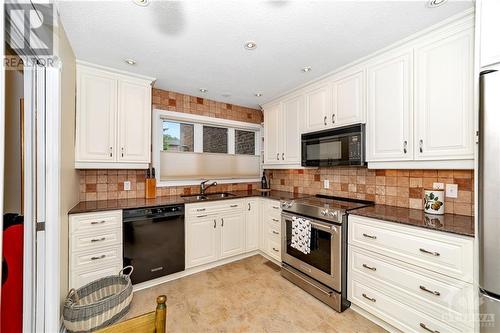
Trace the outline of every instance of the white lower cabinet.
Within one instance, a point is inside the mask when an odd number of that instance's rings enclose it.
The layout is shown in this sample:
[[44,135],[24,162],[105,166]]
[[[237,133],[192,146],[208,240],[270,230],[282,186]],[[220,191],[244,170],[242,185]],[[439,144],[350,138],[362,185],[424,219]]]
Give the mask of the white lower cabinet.
[[400,330],[407,332],[469,332],[473,330],[474,294],[472,279],[473,238],[426,230],[358,216],[349,215],[348,256],[348,297],[351,302]]
[[193,216],[186,219],[186,268],[192,267],[203,264],[215,261],[218,259],[218,243],[220,242],[219,231],[217,228],[217,215],[209,215],[207,216],[203,215]]
[[220,214],[220,224],[221,246],[221,250],[220,254],[221,258],[225,258],[233,256],[245,252],[245,217],[240,212]]
[[262,214],[261,219],[262,223],[261,238],[261,249],[266,255],[281,263],[281,211],[280,202],[275,200],[269,200],[265,199],[262,204]]
[[109,211],[79,214],[74,214],[70,215],[69,220],[70,225],[69,232],[69,247],[70,251],[69,262],[69,287],[76,289],[94,280],[107,276],[117,274],[123,268],[122,257],[122,210]]
[[259,249],[259,241],[260,219],[260,211],[261,203],[260,199],[256,198],[250,198],[245,200],[247,201],[244,206],[245,212],[246,243],[246,251],[251,251]]

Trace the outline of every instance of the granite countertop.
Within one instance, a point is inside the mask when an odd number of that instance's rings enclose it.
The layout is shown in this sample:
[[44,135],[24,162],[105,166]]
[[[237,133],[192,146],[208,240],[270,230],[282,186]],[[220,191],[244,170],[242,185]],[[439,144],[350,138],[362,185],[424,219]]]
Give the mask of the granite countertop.
[[422,210],[404,208],[377,204],[375,205],[357,209],[350,211],[349,214],[378,219],[393,222],[419,227],[434,230],[462,235],[472,237],[475,235],[474,224],[474,217],[468,216],[449,214],[439,215],[427,214]]
[[139,208],[176,204],[199,203],[220,200],[224,200],[237,199],[251,197],[262,197],[277,200],[291,200],[306,196],[306,195],[295,193],[279,191],[262,192],[255,190],[251,191],[230,191],[228,192],[234,195],[224,198],[212,198],[201,201],[195,200],[188,197],[183,197],[179,195],[163,196],[152,199],[126,199],[110,200],[88,201],[83,201],[79,203],[70,210],[67,214],[73,214],[93,212],[109,210]]

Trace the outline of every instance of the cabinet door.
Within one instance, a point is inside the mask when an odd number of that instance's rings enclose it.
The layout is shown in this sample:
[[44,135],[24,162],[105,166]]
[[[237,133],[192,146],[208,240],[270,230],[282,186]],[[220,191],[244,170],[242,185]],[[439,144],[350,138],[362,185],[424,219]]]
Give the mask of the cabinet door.
[[424,159],[441,160],[452,159],[473,159],[474,132],[473,77],[473,63],[474,41],[473,28],[448,36],[443,36],[415,49],[415,159]]
[[232,256],[243,253],[245,250],[245,218],[243,214],[237,213],[227,213],[220,215],[219,221],[221,241],[221,258],[224,258]]
[[332,104],[333,108],[331,120],[333,126],[341,126],[358,123],[364,123],[365,117],[365,106],[364,71],[360,71],[336,78],[332,83]]
[[287,100],[282,103],[282,139],[283,140],[281,158],[283,163],[290,164],[300,164],[301,160],[301,145],[300,122],[300,117],[303,113],[303,96],[299,96],[291,99]]
[[280,134],[282,129],[282,125],[280,121],[281,110],[279,104],[270,107],[264,110],[264,164],[275,164],[280,163],[281,159],[281,139]]
[[307,92],[305,96],[305,112],[306,132],[310,132],[327,128],[332,125],[329,119],[331,114],[331,91],[328,84],[325,84]]
[[76,162],[111,162],[116,160],[118,152],[116,148],[116,141],[117,89],[117,80],[112,76],[99,71],[79,70],[77,82],[76,131]]
[[390,54],[380,59],[367,68],[367,93],[368,97],[367,106],[367,123],[366,127],[367,137],[367,161],[396,161],[413,159],[412,140],[412,109],[412,53],[408,52],[403,54]]
[[499,44],[500,36],[500,1],[496,0],[481,0],[480,11],[480,59],[481,67],[491,65],[496,63],[500,63],[500,42]]
[[250,251],[255,250],[259,248],[260,212],[260,201],[257,199],[250,199],[246,201],[245,213],[246,235],[246,251]]
[[142,82],[138,82],[123,80],[119,84],[119,100],[118,117],[119,127],[118,131],[119,143],[119,150],[118,160],[121,162],[131,162],[150,163],[151,129],[151,86]]
[[219,241],[220,243],[217,216],[201,216],[186,219],[186,268],[194,267],[195,266],[212,262],[218,260]]

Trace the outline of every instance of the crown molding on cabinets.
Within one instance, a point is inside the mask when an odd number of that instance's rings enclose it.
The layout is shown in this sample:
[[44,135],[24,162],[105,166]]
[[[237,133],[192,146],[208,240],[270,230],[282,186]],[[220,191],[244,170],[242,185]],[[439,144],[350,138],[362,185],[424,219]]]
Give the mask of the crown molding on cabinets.
[[76,62],[77,65],[82,65],[86,67],[95,69],[96,70],[101,70],[107,72],[112,72],[116,74],[125,76],[127,79],[134,78],[141,80],[147,81],[151,86],[155,84],[156,78],[151,77],[138,74],[131,72],[120,70],[105,66],[77,59]]

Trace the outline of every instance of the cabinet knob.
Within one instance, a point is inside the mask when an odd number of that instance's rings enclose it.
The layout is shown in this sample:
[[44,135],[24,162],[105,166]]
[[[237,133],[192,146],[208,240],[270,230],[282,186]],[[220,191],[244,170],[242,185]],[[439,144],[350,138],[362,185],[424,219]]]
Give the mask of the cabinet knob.
[[324,116],[324,124],[326,127],[327,123],[327,116]]

